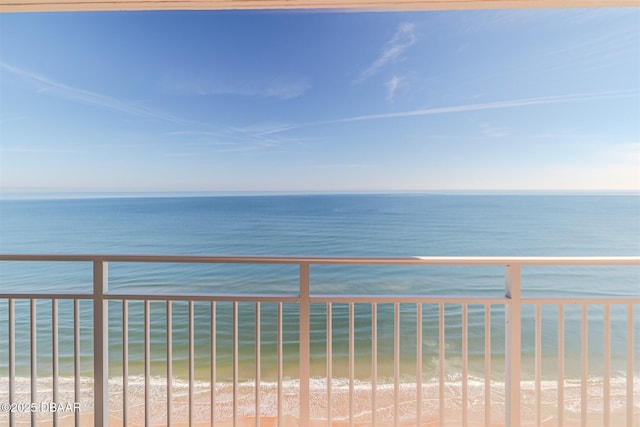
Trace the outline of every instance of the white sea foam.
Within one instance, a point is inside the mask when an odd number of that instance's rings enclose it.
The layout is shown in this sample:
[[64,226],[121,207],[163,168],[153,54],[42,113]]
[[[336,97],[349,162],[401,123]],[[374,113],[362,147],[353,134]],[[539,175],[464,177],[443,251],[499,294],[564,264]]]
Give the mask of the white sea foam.
[[[416,395],[417,386],[415,382],[402,382],[397,385],[397,410],[395,392],[396,386],[392,381],[380,380],[376,388],[376,406],[372,407],[372,387],[369,381],[355,380],[353,384],[353,396],[351,401],[349,379],[337,378],[331,382],[331,419],[338,422],[347,420],[351,412],[357,425],[369,425],[375,412],[376,425],[393,424],[396,410],[401,424],[410,425],[415,422],[417,410]],[[79,401],[74,394],[74,379],[59,378],[57,403],[80,403],[80,412],[85,415],[93,412],[93,379],[81,377]],[[151,377],[148,386],[152,425],[164,425],[167,418],[167,380],[163,377]],[[460,376],[448,378],[444,384],[445,418],[454,425],[461,420],[463,385]],[[133,423],[144,421],[145,381],[144,376],[130,376],[127,385],[128,415]],[[209,423],[211,411],[211,388],[209,382],[197,381],[193,385],[192,413],[195,423]],[[485,379],[470,377],[467,382],[468,418],[484,422],[485,406]],[[175,377],[172,381],[172,418],[176,423],[187,422],[189,415],[189,382]],[[327,379],[315,378],[310,381],[310,414],[314,421],[326,420],[328,416]],[[281,413],[286,422],[295,424],[299,414],[299,380],[288,379],[282,382],[282,400]],[[253,419],[256,414],[255,381],[238,383],[235,403],[237,416],[244,420]],[[581,399],[582,386],[580,380],[565,380],[563,414],[567,422],[579,420],[582,406]],[[215,386],[215,418],[222,423],[232,420],[234,403],[233,384],[225,382]],[[627,401],[627,383],[625,378],[613,378],[610,382],[610,415],[612,420],[625,420]],[[588,415],[591,420],[602,419],[605,406],[603,379],[591,378],[586,382]],[[435,379],[423,383],[421,409],[423,420],[439,420],[439,382]],[[558,389],[556,381],[542,381],[540,398],[542,420],[552,420],[558,416]],[[274,382],[261,382],[259,411],[262,418],[275,418],[278,414],[278,385]],[[122,376],[109,379],[109,406],[112,419],[122,419],[123,389]],[[535,419],[535,382],[522,382],[522,406],[523,424],[533,424]],[[491,385],[491,423],[502,423],[504,419],[504,383],[493,381]],[[15,378],[15,402],[31,402],[31,382],[29,378]],[[51,377],[37,380],[37,404],[53,401]],[[4,376],[0,381],[0,402],[9,402],[9,380]],[[633,398],[633,412],[635,417],[640,416],[640,395],[636,392]],[[17,423],[28,422],[30,415],[26,413],[17,413],[16,418]],[[0,417],[0,425],[8,425],[8,415],[4,412]],[[51,418],[51,414],[40,413],[37,418],[45,422]],[[640,377],[634,377],[633,390],[640,390]],[[61,413],[70,423],[72,414]]]

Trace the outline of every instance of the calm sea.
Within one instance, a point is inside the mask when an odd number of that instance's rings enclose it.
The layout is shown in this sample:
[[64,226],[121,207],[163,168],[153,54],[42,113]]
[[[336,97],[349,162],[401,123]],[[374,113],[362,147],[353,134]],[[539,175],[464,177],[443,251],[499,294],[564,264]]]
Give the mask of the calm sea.
[[[342,195],[265,195],[166,197],[23,198],[17,197],[0,199],[0,253],[83,254],[120,254],[338,256],[589,256],[640,255],[640,197],[636,195],[559,195],[346,194]],[[502,268],[311,266],[311,292],[317,294],[401,294],[502,296],[505,288]],[[296,293],[298,280],[297,266],[129,264],[110,263],[110,291],[260,293]],[[640,269],[635,267],[523,268],[523,295],[565,296],[640,295]],[[67,263],[4,263],[0,263],[0,291],[91,290],[91,265]],[[613,376],[625,366],[627,345],[634,345],[636,355],[640,354],[640,327],[635,320],[635,344],[626,343],[626,307],[612,307]],[[248,367],[240,376],[249,380],[253,375],[255,304],[240,304],[240,365]],[[484,307],[469,307],[470,373],[482,376],[484,348]],[[205,379],[209,371],[209,304],[195,304],[196,338],[197,375]],[[162,375],[165,361],[165,305],[151,304],[152,363],[155,374]],[[437,306],[423,307],[425,375],[437,376]],[[173,311],[175,376],[186,377],[186,304],[175,302]],[[557,306],[544,307],[543,344],[548,351],[543,367],[552,379],[557,367]],[[217,310],[219,375],[222,380],[229,374],[231,341],[227,330],[231,315],[231,306],[220,303]],[[19,375],[29,376],[29,312],[26,300],[17,302],[17,346]],[[589,309],[590,377],[602,373],[602,307]],[[391,373],[386,367],[392,359],[393,305],[379,306],[379,328],[381,377]],[[459,367],[461,308],[453,305],[446,309],[447,353],[452,376]],[[45,375],[50,369],[50,302],[38,302],[39,370]],[[130,335],[131,373],[141,373],[141,360],[133,353],[142,352],[142,303],[132,302],[130,306]],[[415,350],[415,305],[402,305],[402,355],[409,375]],[[580,360],[580,308],[566,307],[566,360]],[[357,357],[368,360],[371,330],[369,304],[356,307],[356,339]],[[297,307],[285,305],[285,363],[291,354],[290,374],[295,375],[297,328]],[[111,358],[113,375],[121,373],[120,303],[112,305]],[[524,379],[532,378],[533,336],[530,326],[534,308],[524,310],[523,353]],[[498,376],[504,347],[502,307],[492,309],[492,347]],[[346,357],[349,337],[335,326],[347,321],[347,306],[334,306],[334,349],[336,360]],[[82,305],[82,370],[90,374],[91,318],[90,305]],[[275,369],[275,334],[265,330],[262,337],[265,381],[273,377]],[[324,353],[325,306],[313,307],[313,350]],[[72,335],[61,331],[61,376],[72,374]],[[261,309],[261,319],[265,329],[275,325],[275,306],[265,303]],[[0,343],[7,343],[7,303],[0,301]],[[60,302],[61,330],[71,330],[70,303]],[[7,376],[8,353],[5,345],[0,345],[0,375]],[[568,363],[566,375],[579,377],[579,364]],[[323,358],[313,372],[322,377]],[[336,363],[336,377],[347,372]],[[369,370],[356,375],[366,379]]]

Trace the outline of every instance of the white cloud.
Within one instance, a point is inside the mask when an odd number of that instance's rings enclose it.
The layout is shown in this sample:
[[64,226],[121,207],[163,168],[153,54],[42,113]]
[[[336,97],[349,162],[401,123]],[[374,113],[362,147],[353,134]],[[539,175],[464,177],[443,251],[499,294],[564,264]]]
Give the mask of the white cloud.
[[297,81],[285,83],[277,83],[263,88],[256,93],[259,95],[265,97],[272,97],[285,100],[289,99],[293,99],[301,96],[309,90],[312,87],[306,79],[302,79]]
[[368,165],[359,163],[329,163],[325,164],[320,164],[310,165],[306,167],[312,168],[319,169],[352,169],[363,168],[368,167]]
[[481,123],[480,126],[480,134],[488,138],[496,138],[503,137],[509,135],[507,128],[502,127],[498,127],[488,123]]
[[54,148],[42,147],[27,147],[21,146],[19,147],[2,147],[2,152],[7,153],[16,153],[39,154],[66,153],[74,153],[78,151],[67,149]]
[[[639,96],[637,91],[619,91],[617,92],[602,92],[582,93],[518,99],[485,103],[454,105],[456,106],[429,108],[399,112],[364,115],[321,121],[273,126],[268,132],[262,132],[263,135],[271,135],[286,131],[305,127],[365,121],[370,121],[400,118],[425,116],[430,115],[460,113],[485,110],[516,108],[538,105],[565,103],[590,100],[630,98]],[[503,134],[507,130],[495,128],[493,136],[500,136],[496,132]]]
[[[199,144],[215,145],[221,147],[219,151],[242,151],[266,148],[279,145],[291,140],[282,136],[270,135],[279,133],[289,128],[287,125],[278,124],[255,129],[247,128],[214,127],[182,119],[145,106],[132,103],[98,93],[82,89],[61,83],[34,72],[26,70],[7,64],[0,64],[1,69],[22,79],[35,87],[38,92],[65,99],[78,103],[107,109],[133,116],[165,121],[181,125],[196,126],[197,128],[170,132],[175,137],[186,136],[198,139]],[[234,92],[218,92],[267,97],[273,97],[281,99],[290,99],[300,96],[311,87],[305,79],[286,83],[275,84],[252,88],[239,89]],[[202,129],[203,125],[210,129]]]
[[586,93],[528,98],[487,103],[471,104],[466,104],[454,106],[423,109],[400,112],[365,115],[314,123],[318,124],[345,123],[352,122],[376,120],[442,114],[487,110],[524,107],[534,105],[541,105],[579,101],[601,99],[612,99],[634,97],[638,96],[637,92],[608,92]]
[[173,93],[181,95],[194,95],[198,96],[217,95],[232,95],[256,97],[273,98],[283,100],[295,99],[305,94],[312,86],[307,78],[265,78],[257,80],[243,81],[236,78],[213,78],[209,76],[203,78],[193,77],[172,78],[167,80],[164,84],[166,89]]
[[13,122],[20,121],[28,119],[28,116],[20,116],[16,117],[0,117],[0,124],[4,124]]
[[387,83],[387,87],[388,91],[387,98],[388,101],[393,102],[395,98],[395,93],[399,86],[402,80],[401,78],[395,75]]
[[252,96],[285,100],[297,98],[301,96],[308,91],[311,87],[310,83],[305,79],[300,79],[287,82],[254,83],[243,85],[222,85],[217,87],[213,87],[208,90],[203,90],[202,94],[221,95],[227,94],[231,95]]
[[4,70],[19,77],[28,82],[38,87],[38,92],[60,97],[78,103],[100,107],[139,117],[143,117],[184,124],[189,122],[179,118],[144,106],[135,104],[102,94],[70,86],[50,79],[36,73],[6,64],[1,64],[0,67]]
[[403,23],[398,28],[394,36],[385,45],[382,52],[374,62],[362,72],[360,76],[356,82],[359,83],[375,74],[383,67],[388,64],[400,59],[403,52],[416,42],[416,38],[414,33],[415,25],[411,23]]
[[264,136],[272,134],[280,133],[297,126],[285,123],[262,123],[258,123],[253,125],[240,128],[233,128],[233,130],[243,134],[249,134],[257,136]]

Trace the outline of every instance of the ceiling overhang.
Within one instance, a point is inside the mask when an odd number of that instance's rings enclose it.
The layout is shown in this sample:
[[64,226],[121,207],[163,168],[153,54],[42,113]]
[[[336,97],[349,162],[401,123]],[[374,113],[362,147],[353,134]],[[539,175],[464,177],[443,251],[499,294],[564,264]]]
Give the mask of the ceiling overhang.
[[125,11],[148,10],[224,10],[257,9],[300,9],[381,10],[449,10],[535,8],[582,8],[605,7],[640,7],[640,0],[0,0],[0,12],[44,12],[67,11]]

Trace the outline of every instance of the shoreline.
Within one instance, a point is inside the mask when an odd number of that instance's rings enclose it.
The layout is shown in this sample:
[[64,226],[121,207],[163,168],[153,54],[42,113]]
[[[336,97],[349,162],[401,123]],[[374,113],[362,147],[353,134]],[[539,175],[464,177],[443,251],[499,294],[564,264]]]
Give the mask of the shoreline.
[[[350,385],[348,379],[339,378],[332,381],[332,425],[339,426],[348,425],[349,414],[354,413],[354,425],[358,427],[370,426],[372,417],[371,383],[361,381],[354,382],[353,402],[349,398]],[[151,425],[158,426],[167,424],[166,377],[152,377],[148,386],[149,392]],[[327,425],[328,398],[326,378],[315,378],[311,380],[310,403],[311,427]],[[255,426],[255,386],[253,382],[238,383],[235,408],[238,426]],[[395,413],[395,388],[393,383],[378,383],[375,410],[376,426],[393,425]],[[127,398],[129,426],[144,425],[144,377],[129,377]],[[210,426],[211,392],[209,382],[194,382],[192,408],[194,426]],[[189,383],[175,378],[172,382],[172,421],[175,426],[189,425]],[[215,398],[216,426],[233,425],[234,410],[233,383],[217,383]],[[470,426],[484,425],[484,382],[471,378],[467,385],[467,414]],[[416,383],[402,383],[398,385],[397,410],[401,426],[415,425],[416,410]],[[281,412],[284,426],[298,426],[299,390],[298,380],[289,380],[282,382],[282,401]],[[277,383],[260,382],[260,426],[275,426],[278,414]],[[564,384],[564,425],[579,425],[581,413],[581,382],[567,379]],[[440,425],[439,414],[439,382],[423,383],[421,412],[424,426]],[[462,396],[462,382],[449,380],[445,385],[445,425],[459,425],[461,420]],[[602,424],[604,417],[603,383],[590,378],[587,384],[587,412],[590,423]],[[558,414],[556,382],[545,381],[542,385],[541,400],[541,426],[555,425]],[[616,420],[623,423],[626,418],[626,379],[614,378],[611,382],[610,420],[615,425]],[[114,377],[109,379],[110,401],[110,426],[121,426],[123,405],[122,377]],[[535,425],[535,382],[522,382],[522,426]],[[491,426],[504,426],[504,383],[491,382]],[[90,425],[93,411],[93,380],[82,376],[81,381],[80,415],[82,425]],[[66,403],[74,401],[73,378],[60,377],[57,402]],[[30,401],[30,378],[16,378],[16,402]],[[37,385],[39,402],[51,402],[51,378],[41,378]],[[58,415],[60,426],[73,425],[75,413],[63,412]],[[2,376],[0,383],[0,402],[8,401],[8,379]],[[16,413],[16,426],[30,425],[30,413]],[[38,413],[38,426],[52,425],[52,413]],[[640,394],[633,396],[634,418],[640,417]],[[0,426],[8,425],[8,413],[0,413]],[[634,376],[634,390],[640,389],[640,376]]]

